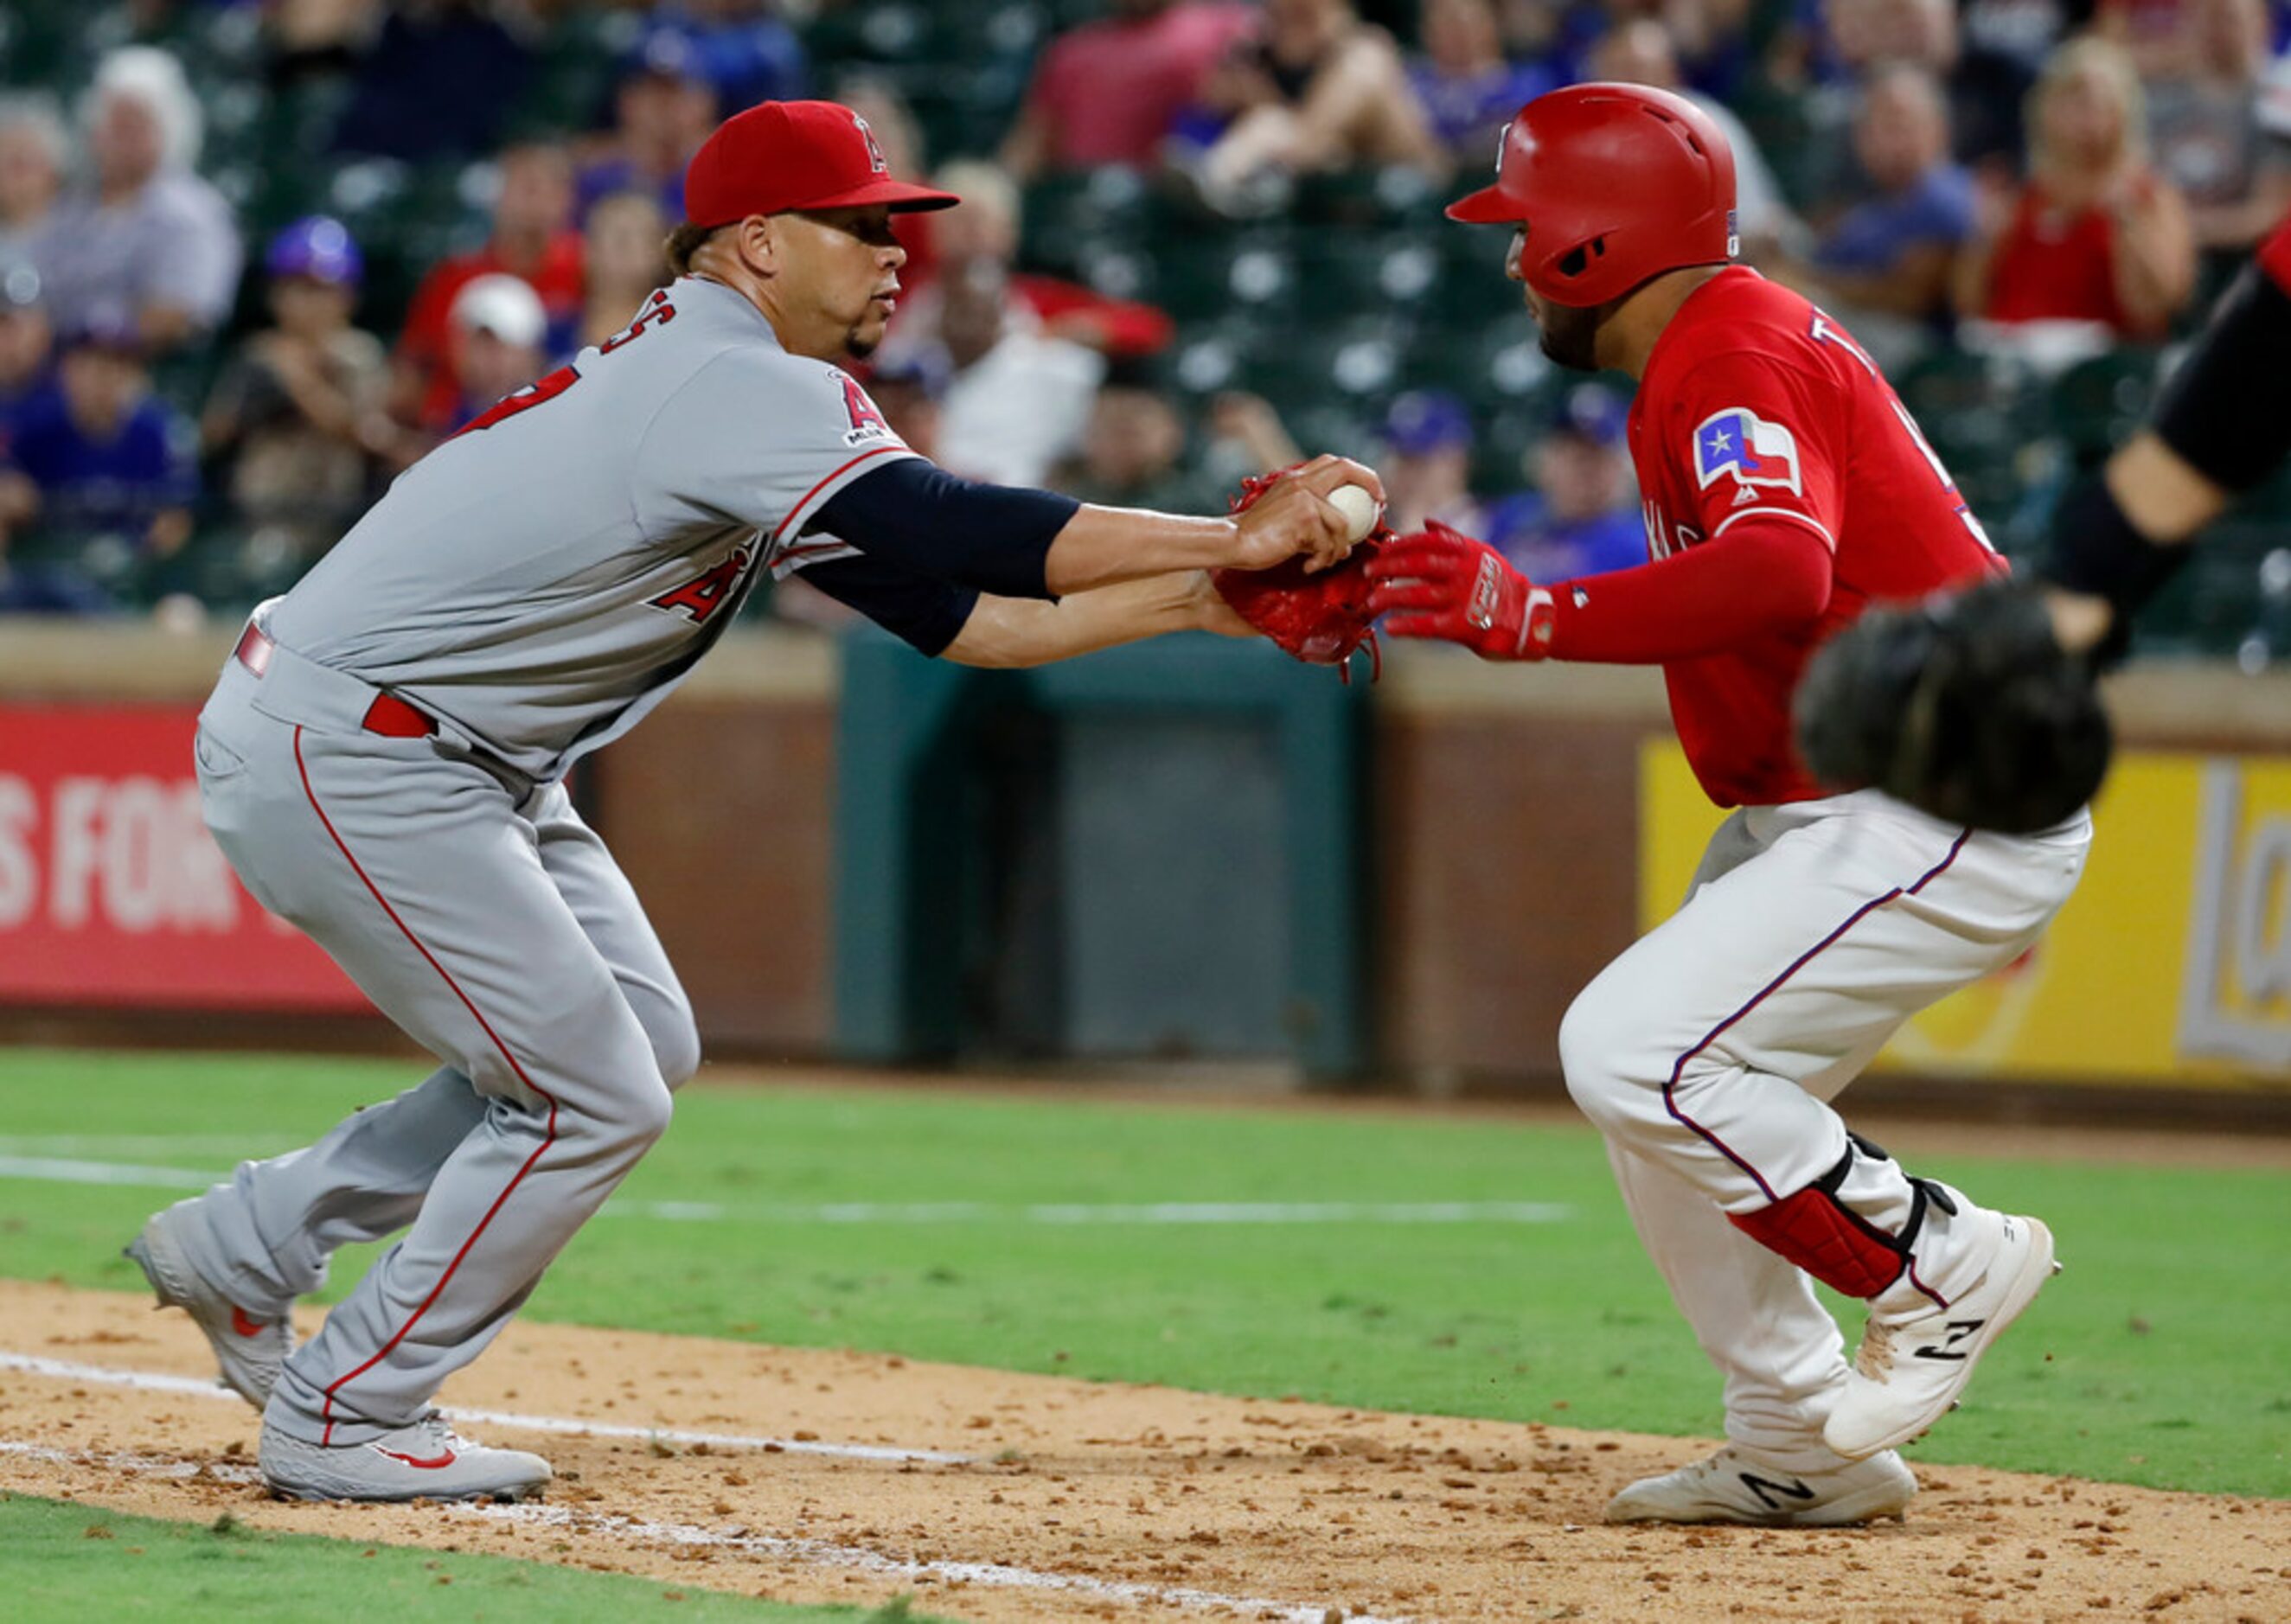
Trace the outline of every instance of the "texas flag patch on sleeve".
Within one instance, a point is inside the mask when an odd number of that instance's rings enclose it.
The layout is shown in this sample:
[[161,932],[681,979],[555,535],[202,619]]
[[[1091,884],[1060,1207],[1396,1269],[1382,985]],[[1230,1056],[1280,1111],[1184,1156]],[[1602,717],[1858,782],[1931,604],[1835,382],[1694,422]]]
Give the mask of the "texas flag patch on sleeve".
[[1781,423],[1765,421],[1746,407],[1732,407],[1711,414],[1695,430],[1694,463],[1700,488],[1708,488],[1724,473],[1731,472],[1740,486],[1778,487],[1803,495],[1797,446],[1791,430]]

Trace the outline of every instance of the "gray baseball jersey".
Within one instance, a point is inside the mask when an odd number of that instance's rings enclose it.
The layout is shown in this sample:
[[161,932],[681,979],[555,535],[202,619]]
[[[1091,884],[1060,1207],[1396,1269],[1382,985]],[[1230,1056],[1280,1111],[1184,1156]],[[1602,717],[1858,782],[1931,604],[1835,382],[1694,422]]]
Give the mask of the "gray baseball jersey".
[[627,330],[495,406],[401,476],[381,502],[265,618],[272,637],[315,663],[357,675],[451,721],[503,761],[540,780],[558,776],[571,760],[628,731],[663,697],[731,623],[761,568],[780,572],[854,551],[832,536],[803,535],[805,527],[845,485],[887,462],[912,456],[854,380],[834,366],[785,352],[765,318],[738,293],[688,277],[653,293]]
[[[256,897],[319,942],[382,1011],[439,1058],[429,1082],[354,1116],[310,1148],[255,1162],[163,1220],[197,1278],[258,1320],[274,1320],[320,1282],[334,1248],[412,1226],[284,1366],[267,1426],[320,1446],[382,1448],[507,1322],[543,1269],[668,1123],[670,1093],[699,1063],[692,1010],[631,886],[557,780],[567,762],[632,727],[723,633],[760,571],[816,565],[942,645],[973,598],[804,531],[827,502],[876,468],[912,458],[856,383],[832,366],[789,355],[744,297],[689,277],[652,295],[626,331],[496,406],[410,470],[301,583],[257,617],[201,716],[197,760],[207,826]],[[418,729],[376,721],[380,689],[428,713]]]

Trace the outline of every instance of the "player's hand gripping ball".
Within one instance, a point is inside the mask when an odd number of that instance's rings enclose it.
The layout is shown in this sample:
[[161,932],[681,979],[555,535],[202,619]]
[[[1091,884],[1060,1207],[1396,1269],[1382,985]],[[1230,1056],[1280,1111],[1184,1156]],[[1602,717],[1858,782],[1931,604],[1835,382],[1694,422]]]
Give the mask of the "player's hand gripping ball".
[[[1301,557],[1260,571],[1221,567],[1210,573],[1219,597],[1249,625],[1301,662],[1336,665],[1348,683],[1350,657],[1364,646],[1371,655],[1372,677],[1380,671],[1380,654],[1374,632],[1366,563],[1390,533],[1373,494],[1356,484],[1339,487],[1325,499],[1345,517],[1356,546],[1343,560],[1318,573],[1307,574]],[[1235,515],[1248,511],[1282,480],[1293,475],[1302,463],[1246,479],[1230,506]]]
[[2111,732],[2086,661],[2062,649],[2038,592],[2002,579],[1962,592],[1869,610],[1818,650],[1799,683],[1794,703],[1797,744],[1807,768],[1823,784],[1838,788],[1876,787],[1946,822],[2009,833],[2032,833],[2068,819],[2096,792],[2110,759]]

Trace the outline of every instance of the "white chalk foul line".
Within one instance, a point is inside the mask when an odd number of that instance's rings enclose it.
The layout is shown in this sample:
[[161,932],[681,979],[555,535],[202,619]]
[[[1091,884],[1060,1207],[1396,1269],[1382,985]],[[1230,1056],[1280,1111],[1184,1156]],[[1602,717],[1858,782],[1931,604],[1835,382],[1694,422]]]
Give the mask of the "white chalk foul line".
[[0,1154],[14,1154],[128,1158],[154,1154],[165,1157],[222,1157],[231,1161],[276,1155],[299,1147],[300,1142],[254,1134],[109,1134],[0,1135]]
[[218,1181],[217,1177],[181,1169],[60,1158],[0,1155],[0,1178],[33,1182],[85,1184],[149,1188],[204,1190]]
[[[957,1223],[1017,1223],[1052,1226],[1273,1226],[1360,1223],[1371,1225],[1538,1224],[1566,1221],[1574,1214],[1564,1203],[1525,1202],[1196,1202],[1002,1204],[976,1202],[779,1203],[734,1205],[705,1202],[637,1200],[623,1197],[607,1202],[602,1216],[674,1222],[927,1226]],[[173,1190],[204,1190],[225,1177],[185,1169],[63,1157],[0,1155],[0,1180],[96,1185]]]
[[[752,1436],[454,1407],[440,1407],[452,1420],[535,1432],[653,1441],[714,1448],[804,1453],[848,1459],[931,1464],[964,1464],[975,1458],[957,1453],[887,1446]],[[236,1394],[202,1379],[76,1363],[0,1349],[0,1369],[57,1379],[244,1403]]]
[[[1322,1624],[1332,1610],[1325,1604],[1305,1604],[1037,1570],[1006,1564],[902,1558],[868,1548],[814,1539],[760,1535],[582,1512],[544,1504],[446,1506],[443,1510],[487,1520],[690,1548],[720,1550],[856,1572],[888,1580],[920,1580],[1068,1595],[1090,1600],[1196,1610],[1223,1610],[1288,1624]],[[244,1465],[195,1462],[143,1454],[70,1451],[21,1441],[0,1439],[0,1454],[56,1465],[94,1467],[141,1476],[181,1479],[205,1475],[212,1480],[252,1485],[259,1474]],[[1409,1620],[1350,1612],[1354,1624],[1411,1624]]]

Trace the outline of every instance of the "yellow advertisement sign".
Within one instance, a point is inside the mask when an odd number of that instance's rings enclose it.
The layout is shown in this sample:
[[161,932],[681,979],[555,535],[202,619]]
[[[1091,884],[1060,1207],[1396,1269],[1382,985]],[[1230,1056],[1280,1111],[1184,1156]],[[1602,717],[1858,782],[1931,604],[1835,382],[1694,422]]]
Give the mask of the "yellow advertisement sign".
[[[2094,810],[2095,842],[2081,885],[2044,939],[2022,961],[1925,1010],[1905,1025],[1877,1065],[1930,1073],[1986,1074],[2054,1081],[2171,1083],[2211,1087],[2291,1088],[2291,760],[2132,752],[2119,760]],[[1724,815],[1705,800],[1674,741],[1645,744],[1641,756],[1640,915],[1648,929],[1679,905],[1708,839]]]

